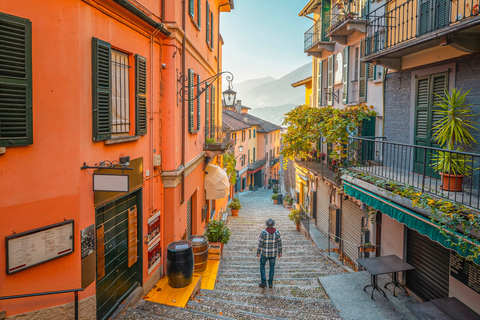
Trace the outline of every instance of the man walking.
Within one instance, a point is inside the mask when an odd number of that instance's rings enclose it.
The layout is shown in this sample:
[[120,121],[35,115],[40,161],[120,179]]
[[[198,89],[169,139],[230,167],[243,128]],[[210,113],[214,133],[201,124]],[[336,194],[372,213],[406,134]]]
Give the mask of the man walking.
[[278,253],[278,258],[282,257],[282,243],[280,233],[274,227],[276,221],[270,219],[265,222],[267,227],[260,233],[259,243],[257,251],[257,257],[260,257],[260,266],[261,282],[258,287],[265,288],[266,286],[265,265],[268,259],[269,263],[269,277],[268,282],[269,288],[273,288],[273,281],[275,264],[275,260]]

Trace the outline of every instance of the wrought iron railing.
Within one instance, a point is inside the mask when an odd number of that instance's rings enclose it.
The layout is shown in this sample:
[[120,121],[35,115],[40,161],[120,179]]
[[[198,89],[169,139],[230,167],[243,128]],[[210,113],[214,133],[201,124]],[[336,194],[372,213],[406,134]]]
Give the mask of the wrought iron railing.
[[322,41],[329,41],[329,38],[326,37],[326,28],[329,26],[322,19],[318,19],[316,23],[304,33],[304,51],[306,51],[310,49],[319,42]]
[[459,24],[465,20],[475,18],[479,12],[479,4],[478,0],[438,0],[432,1],[412,0],[400,1],[395,0],[388,1],[383,5],[369,13],[368,17],[367,30],[365,41],[366,46],[366,56],[371,55],[425,35],[445,29],[448,33],[448,27]]
[[348,20],[365,20],[367,16],[368,12],[368,0],[351,0],[349,1],[338,1],[331,9],[327,14],[325,18],[327,26],[326,33],[328,34],[335,30],[339,25]]
[[480,190],[479,186],[480,176],[480,154],[442,149],[438,148],[382,141],[384,139],[372,138],[351,137],[348,144],[348,156],[346,165],[356,171],[402,184],[412,186],[422,192],[426,192],[440,198],[448,199],[474,209],[480,209]]
[[204,130],[205,136],[204,151],[226,151],[230,147],[232,143],[231,136],[231,128],[226,126],[222,126],[214,125],[216,126],[205,127]]
[[271,159],[269,163],[269,166],[273,166],[277,164],[279,161],[279,157],[278,157]]
[[261,159],[257,159],[257,160],[253,162],[248,165],[248,169],[249,171],[253,171],[258,169],[265,165],[266,163],[265,157]]
[[82,288],[77,289],[64,290],[56,291],[45,292],[26,294],[18,295],[6,296],[0,297],[0,300],[5,300],[32,297],[50,295],[57,294],[70,293],[74,293],[74,316],[75,320],[78,320],[78,313],[79,309],[78,300],[78,292],[83,291],[84,291],[85,290]]

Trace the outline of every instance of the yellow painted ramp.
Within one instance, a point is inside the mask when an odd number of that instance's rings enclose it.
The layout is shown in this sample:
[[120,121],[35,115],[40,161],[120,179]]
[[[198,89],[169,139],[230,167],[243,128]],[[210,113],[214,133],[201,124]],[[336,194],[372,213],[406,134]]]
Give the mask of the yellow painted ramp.
[[213,290],[215,285],[218,270],[220,262],[220,260],[208,260],[206,269],[203,272],[199,273],[193,273],[196,275],[201,276],[201,289],[209,290]]
[[168,282],[168,278],[165,276],[161,278],[149,293],[143,298],[146,300],[162,304],[184,308],[190,299],[194,297],[196,293],[200,290],[201,278],[199,275],[195,274],[194,273],[192,282],[189,286],[182,288],[173,288],[169,286]]

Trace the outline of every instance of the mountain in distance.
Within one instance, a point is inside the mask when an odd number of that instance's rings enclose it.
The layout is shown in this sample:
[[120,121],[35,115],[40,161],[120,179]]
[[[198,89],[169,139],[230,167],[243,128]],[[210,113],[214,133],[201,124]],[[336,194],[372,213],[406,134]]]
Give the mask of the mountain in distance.
[[286,104],[281,106],[276,106],[257,108],[250,110],[249,113],[257,117],[262,119],[280,126],[283,120],[285,114],[299,104]]
[[303,87],[293,88],[291,84],[311,76],[312,72],[311,62],[298,68],[284,76],[278,79],[270,77],[248,80],[238,84],[236,84],[234,89],[237,93],[237,99],[242,100],[242,105],[247,106],[253,109],[272,106],[284,106],[289,104],[298,105],[303,104],[305,100],[305,91]]

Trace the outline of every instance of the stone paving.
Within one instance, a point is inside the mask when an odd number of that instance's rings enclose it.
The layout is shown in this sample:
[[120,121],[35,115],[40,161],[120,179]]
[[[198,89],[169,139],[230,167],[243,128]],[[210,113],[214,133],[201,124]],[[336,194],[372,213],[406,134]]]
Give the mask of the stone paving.
[[[134,308],[130,308],[117,319],[123,320],[150,319],[295,319],[342,319],[318,279],[324,276],[339,275],[347,271],[333,262],[313,243],[296,230],[294,223],[288,219],[289,210],[280,205],[274,205],[271,199],[272,190],[259,189],[258,191],[242,195],[241,200],[242,208],[237,217],[228,216],[228,223],[232,232],[229,243],[225,246],[214,290],[202,290],[193,301],[189,301],[185,309],[157,304],[142,300]],[[270,218],[276,221],[275,227],[281,232],[283,247],[283,256],[276,260],[275,276],[272,288],[260,288],[259,260],[256,256],[259,234],[265,227],[265,221]],[[266,272],[268,278],[268,262]]]

